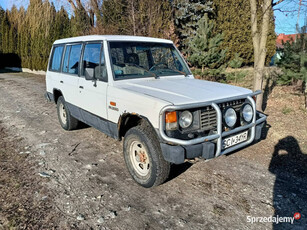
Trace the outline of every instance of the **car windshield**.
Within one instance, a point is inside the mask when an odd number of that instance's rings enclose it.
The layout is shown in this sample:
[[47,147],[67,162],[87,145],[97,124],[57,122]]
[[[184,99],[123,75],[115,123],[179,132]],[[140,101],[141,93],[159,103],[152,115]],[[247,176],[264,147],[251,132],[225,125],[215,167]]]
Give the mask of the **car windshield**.
[[187,75],[191,73],[177,50],[175,48],[173,44],[162,43],[140,42],[110,42],[110,47],[111,59],[112,67],[114,72],[115,80],[120,80],[136,78],[155,77],[169,76],[178,75]]

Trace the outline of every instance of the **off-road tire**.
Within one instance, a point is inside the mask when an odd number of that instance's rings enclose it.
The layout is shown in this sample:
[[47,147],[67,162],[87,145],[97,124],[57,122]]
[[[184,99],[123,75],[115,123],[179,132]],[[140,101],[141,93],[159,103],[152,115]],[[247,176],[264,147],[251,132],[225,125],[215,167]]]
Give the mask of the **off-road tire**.
[[[69,131],[69,130],[73,130],[77,128],[79,123],[79,121],[71,115],[71,114],[68,108],[63,96],[60,96],[57,101],[57,112],[59,121],[62,128]],[[65,110],[66,116],[66,122],[62,120],[64,119],[63,116],[60,115],[63,109]]]
[[[130,174],[135,181],[140,185],[147,188],[160,185],[168,178],[170,171],[170,163],[164,160],[162,153],[161,147],[156,134],[152,127],[144,122],[139,125],[128,130],[124,137],[123,152],[126,165]],[[129,154],[130,154],[131,144],[136,141],[142,143],[143,147],[146,149],[150,164],[149,171],[148,175],[144,176],[139,174],[134,166]]]

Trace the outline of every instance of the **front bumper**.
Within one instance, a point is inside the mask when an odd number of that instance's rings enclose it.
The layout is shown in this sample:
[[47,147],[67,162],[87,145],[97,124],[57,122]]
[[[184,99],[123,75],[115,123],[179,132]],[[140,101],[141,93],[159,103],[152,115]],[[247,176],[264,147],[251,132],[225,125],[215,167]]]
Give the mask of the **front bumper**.
[[[195,158],[200,157],[204,159],[209,159],[217,157],[215,155],[216,143],[209,141],[210,142],[205,142],[193,145],[181,146],[183,145],[171,145],[163,143],[160,143],[163,155],[165,160],[172,163],[176,164],[180,164],[184,163],[185,159],[191,159]],[[254,140],[256,141],[260,139],[261,137],[262,129],[265,123],[264,121],[256,126],[255,132],[255,136]],[[243,147],[249,144],[250,143],[244,142],[242,143],[234,146],[230,149],[231,148],[224,150],[226,151],[222,151],[220,155],[222,155]]]
[[[160,116],[160,125],[159,130],[161,138],[163,139],[165,143],[161,143],[161,147],[165,160],[177,164],[183,163],[185,159],[190,158],[201,157],[208,159],[229,153],[245,146],[260,138],[263,125],[266,120],[266,115],[256,111],[255,101],[251,97],[261,93],[261,90],[247,95],[243,95],[239,97],[229,98],[226,100],[189,105],[181,106],[168,106],[162,109]],[[194,108],[202,107],[210,105],[216,110],[217,118],[217,133],[209,136],[196,138],[189,140],[182,140],[168,137],[164,131],[165,117],[164,115],[166,111],[175,110]],[[247,99],[251,104],[253,108],[254,114],[253,120],[250,124],[238,127],[232,130],[222,132],[222,113],[217,103],[234,100],[237,99]],[[222,147],[222,141],[225,137],[242,132],[248,130],[249,134],[248,140],[223,150]]]

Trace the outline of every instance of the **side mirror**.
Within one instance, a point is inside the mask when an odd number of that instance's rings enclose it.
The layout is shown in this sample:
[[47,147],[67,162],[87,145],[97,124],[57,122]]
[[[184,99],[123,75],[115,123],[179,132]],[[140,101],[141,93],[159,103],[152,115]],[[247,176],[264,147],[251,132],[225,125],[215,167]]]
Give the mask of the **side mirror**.
[[85,79],[88,80],[95,80],[95,73],[94,68],[85,68]]

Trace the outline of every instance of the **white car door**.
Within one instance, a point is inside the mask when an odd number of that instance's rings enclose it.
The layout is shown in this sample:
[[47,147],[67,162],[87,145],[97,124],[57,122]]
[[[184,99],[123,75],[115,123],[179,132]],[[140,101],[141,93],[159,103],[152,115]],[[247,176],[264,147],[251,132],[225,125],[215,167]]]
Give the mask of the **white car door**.
[[[79,92],[78,101],[79,107],[103,119],[107,119],[107,110],[106,106],[107,100],[107,93],[108,81],[106,69],[105,65],[105,61],[103,49],[103,41],[99,42],[93,42],[85,43],[82,59],[82,63],[81,74],[79,80]],[[95,74],[95,80],[86,80],[85,75],[86,71]]]
[[61,65],[64,53],[65,47],[66,46],[62,44],[60,45],[54,45],[52,51],[51,59],[49,65],[49,70],[46,77],[47,86],[47,90],[52,94],[54,89],[60,90],[63,92],[65,87],[62,83],[63,81],[63,77],[61,73]]
[[60,81],[61,88],[63,88],[62,92],[64,96],[65,101],[70,103],[74,105],[78,105],[78,91],[79,75],[80,57],[82,48],[82,44],[80,43],[81,44],[76,44],[66,45],[65,48],[64,60],[63,61],[61,78],[59,79]]

